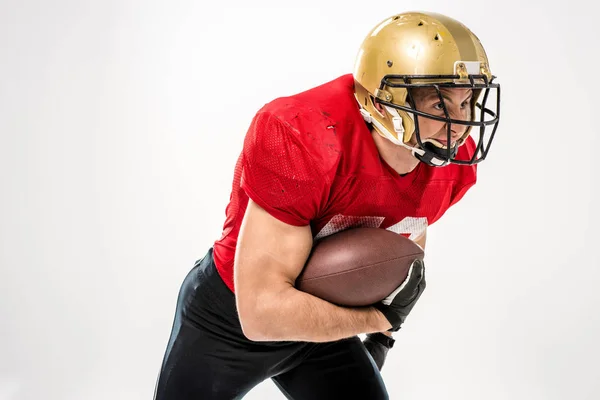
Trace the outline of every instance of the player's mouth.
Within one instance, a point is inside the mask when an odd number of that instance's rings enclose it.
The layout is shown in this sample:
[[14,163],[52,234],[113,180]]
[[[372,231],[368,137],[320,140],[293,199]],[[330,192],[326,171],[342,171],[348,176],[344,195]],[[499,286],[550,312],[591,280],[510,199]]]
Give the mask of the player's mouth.
[[[448,148],[448,142],[447,140],[439,139],[435,139],[431,138],[427,140],[432,143],[437,147],[439,148],[446,149]],[[451,143],[451,148],[455,146],[457,142],[453,141]]]

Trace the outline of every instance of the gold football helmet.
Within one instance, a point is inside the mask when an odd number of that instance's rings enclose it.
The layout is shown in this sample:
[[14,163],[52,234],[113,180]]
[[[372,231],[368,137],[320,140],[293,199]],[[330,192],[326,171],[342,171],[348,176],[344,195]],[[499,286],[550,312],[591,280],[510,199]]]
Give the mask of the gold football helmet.
[[[396,15],[385,20],[372,29],[363,42],[358,53],[353,74],[355,82],[355,95],[365,120],[373,125],[377,132],[394,143],[409,148],[419,160],[433,166],[442,166],[450,163],[471,165],[480,162],[486,157],[499,121],[500,85],[492,83],[495,78],[491,73],[486,53],[478,38],[463,24],[444,15],[422,12],[411,12]],[[447,147],[434,140],[421,140],[417,116],[446,122],[448,137],[447,143],[451,143],[451,124],[467,125],[465,132],[454,147]],[[474,91],[471,102],[471,121],[451,119],[440,91],[444,88],[470,88]],[[444,111],[444,117],[416,110],[411,89],[419,87],[435,88]],[[458,148],[470,135],[472,127],[479,127],[479,137],[476,143],[476,150],[470,160],[457,160],[456,156]],[[495,111],[485,107],[491,90],[496,90]],[[409,142],[414,134],[417,146],[412,146]],[[490,125],[492,131],[488,138],[485,131]],[[482,102],[478,104],[478,99],[483,94]],[[375,106],[377,102],[380,106],[381,113]],[[481,109],[478,116],[475,108]]]

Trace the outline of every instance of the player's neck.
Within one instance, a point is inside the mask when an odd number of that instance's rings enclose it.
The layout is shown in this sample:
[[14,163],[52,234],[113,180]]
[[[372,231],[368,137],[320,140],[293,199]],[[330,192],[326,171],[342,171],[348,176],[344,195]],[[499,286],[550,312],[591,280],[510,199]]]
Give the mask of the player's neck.
[[411,153],[409,149],[399,146],[384,138],[373,129],[371,133],[378,151],[382,159],[393,169],[400,175],[408,174],[416,168],[419,162]]

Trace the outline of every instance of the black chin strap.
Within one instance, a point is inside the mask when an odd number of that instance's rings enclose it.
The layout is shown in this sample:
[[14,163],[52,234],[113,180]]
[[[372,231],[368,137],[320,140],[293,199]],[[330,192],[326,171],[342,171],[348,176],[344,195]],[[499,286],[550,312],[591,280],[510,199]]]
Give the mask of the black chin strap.
[[[447,149],[443,149],[439,148],[430,142],[424,142],[423,145],[422,150],[424,150],[423,156],[413,151],[413,155],[420,161],[425,163],[430,166],[439,167],[447,165],[449,162],[446,158],[448,154]],[[455,157],[458,150],[458,146],[454,146],[450,152],[450,157],[451,159]]]

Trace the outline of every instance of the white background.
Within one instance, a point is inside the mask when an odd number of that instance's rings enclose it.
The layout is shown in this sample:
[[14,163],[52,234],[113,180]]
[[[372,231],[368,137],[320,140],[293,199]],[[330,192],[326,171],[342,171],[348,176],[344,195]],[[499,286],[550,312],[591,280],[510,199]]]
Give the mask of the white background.
[[[141,1],[129,0],[80,1],[2,0],[0,8],[0,400],[133,400],[150,399],[171,327],[177,293],[183,277],[219,235],[230,191],[233,168],[252,115],[265,103],[278,96],[292,94],[351,72],[358,46],[371,27],[396,12],[423,10],[442,12],[466,23],[485,44],[494,73],[503,87],[502,120],[488,159],[480,166],[479,184],[428,233],[428,290],[401,332],[382,372],[392,399],[597,399],[600,394],[599,266],[598,128],[591,120],[598,111],[597,33],[593,13],[584,2],[436,0],[398,1],[209,2],[178,0]],[[247,399],[283,399],[269,380],[252,391]]]

